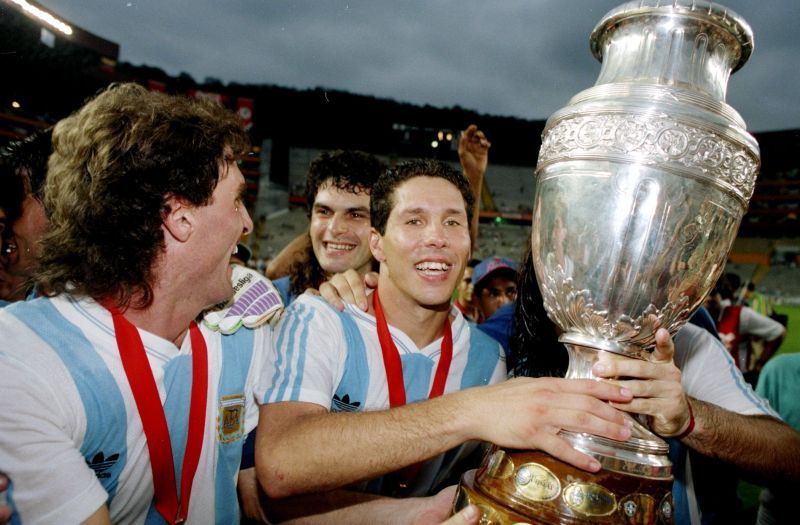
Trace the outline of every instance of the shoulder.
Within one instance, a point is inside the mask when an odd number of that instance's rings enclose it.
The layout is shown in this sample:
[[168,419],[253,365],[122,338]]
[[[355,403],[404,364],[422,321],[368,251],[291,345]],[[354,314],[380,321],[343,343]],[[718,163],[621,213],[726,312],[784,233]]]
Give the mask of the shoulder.
[[798,376],[797,381],[800,381],[800,353],[790,353],[777,355],[769,359],[763,368],[760,375],[761,377],[783,375],[789,376],[794,375]]
[[498,359],[505,360],[505,352],[500,342],[495,338],[481,330],[480,326],[466,319],[460,313],[453,322],[454,340],[458,345],[463,345],[469,353],[469,360],[472,362],[482,362],[488,366],[494,366]]
[[694,324],[687,323],[672,337],[675,348],[674,361],[677,367],[684,371],[692,363],[702,363],[707,359],[718,360],[726,365],[731,355],[720,341],[706,330]]
[[278,291],[285,306],[287,306],[296,298],[291,295],[290,286],[290,279],[288,275],[280,278],[271,281],[273,285]]
[[340,331],[344,323],[351,322],[351,314],[346,308],[344,312],[338,311],[321,297],[305,293],[297,297],[286,309],[276,327],[276,333],[281,334],[301,331],[305,332],[310,331],[320,336],[333,336]]

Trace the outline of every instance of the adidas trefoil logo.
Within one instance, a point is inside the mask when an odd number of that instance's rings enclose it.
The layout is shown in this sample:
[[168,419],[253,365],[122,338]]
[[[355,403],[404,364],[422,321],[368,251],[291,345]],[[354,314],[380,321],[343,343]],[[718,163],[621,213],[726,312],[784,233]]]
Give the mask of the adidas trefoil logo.
[[119,460],[119,454],[117,453],[112,454],[106,458],[101,450],[91,460],[85,460],[88,466],[93,469],[98,479],[104,479],[108,478],[112,475],[108,470]]
[[342,398],[340,398],[334,393],[333,404],[336,411],[345,412],[354,412],[359,410],[361,402],[357,401],[350,402],[349,394],[345,394]]

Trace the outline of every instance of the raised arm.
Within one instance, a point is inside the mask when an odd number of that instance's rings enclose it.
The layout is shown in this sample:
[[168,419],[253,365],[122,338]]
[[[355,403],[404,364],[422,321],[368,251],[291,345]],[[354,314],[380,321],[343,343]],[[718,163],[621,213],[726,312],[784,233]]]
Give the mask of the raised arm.
[[593,458],[578,452],[557,434],[560,429],[597,434],[614,439],[626,440],[631,434],[621,414],[601,400],[630,401],[630,392],[617,386],[588,380],[581,381],[549,378],[518,378],[495,385],[472,388],[433,399],[387,410],[355,413],[330,413],[319,405],[300,402],[280,402],[262,406],[256,448],[256,466],[260,484],[269,496],[277,498],[300,493],[327,490],[384,474],[427,459],[470,440],[490,441],[508,447],[541,449],[580,468],[596,472],[600,465]]
[[488,151],[491,145],[483,132],[478,129],[477,125],[471,124],[460,136],[458,147],[459,159],[464,173],[469,181],[471,190],[475,200],[475,207],[470,229],[470,236],[474,253],[477,246],[477,241],[482,188],[484,177],[488,164]]
[[269,262],[265,271],[266,277],[273,280],[283,277],[289,274],[292,264],[303,258],[310,244],[310,239],[307,233],[303,233],[292,240]]
[[[724,408],[713,402],[725,403],[738,394],[739,389],[744,388],[752,395],[744,381],[723,383],[711,377],[716,372],[721,377],[739,374],[730,363],[713,357],[723,355],[724,349],[718,354],[710,353],[710,359],[702,362],[705,382],[720,384],[719,388],[709,391],[697,390],[697,398],[689,396],[681,383],[682,373],[675,364],[673,358],[675,348],[667,330],[660,329],[657,335],[657,345],[650,362],[603,355],[593,369],[594,374],[600,377],[632,377],[617,383],[630,389],[634,395],[633,402],[615,405],[620,409],[649,416],[652,430],[663,437],[680,437],[684,444],[702,454],[719,459],[736,466],[757,479],[786,480],[800,481],[800,434],[781,421],[768,415],[745,415]],[[707,344],[717,344],[715,340],[702,334]]]

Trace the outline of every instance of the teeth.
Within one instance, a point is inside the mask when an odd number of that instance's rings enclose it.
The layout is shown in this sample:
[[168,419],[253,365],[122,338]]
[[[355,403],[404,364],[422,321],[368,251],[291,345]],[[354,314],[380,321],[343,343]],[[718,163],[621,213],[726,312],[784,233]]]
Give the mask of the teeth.
[[447,271],[450,266],[446,263],[428,262],[424,262],[416,265],[416,269],[422,271]]
[[349,251],[355,248],[353,247],[355,246],[345,244],[329,243],[327,243],[327,248],[331,250],[338,250]]
[[232,255],[236,255],[238,252],[238,246],[239,245],[235,246],[234,247],[232,250]]

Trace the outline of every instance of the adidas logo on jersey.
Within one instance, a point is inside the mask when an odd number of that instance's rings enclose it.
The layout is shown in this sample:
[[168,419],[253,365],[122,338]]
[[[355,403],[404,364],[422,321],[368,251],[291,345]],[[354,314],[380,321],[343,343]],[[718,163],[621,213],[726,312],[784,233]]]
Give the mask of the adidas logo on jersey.
[[354,412],[359,410],[361,404],[359,401],[355,401],[351,402],[348,394],[345,394],[341,399],[335,393],[333,400],[333,407],[335,411],[346,412]]
[[117,453],[111,454],[107,459],[101,450],[90,460],[86,460],[87,465],[94,471],[98,479],[103,479],[108,478],[112,475],[107,471],[119,460],[119,454]]

